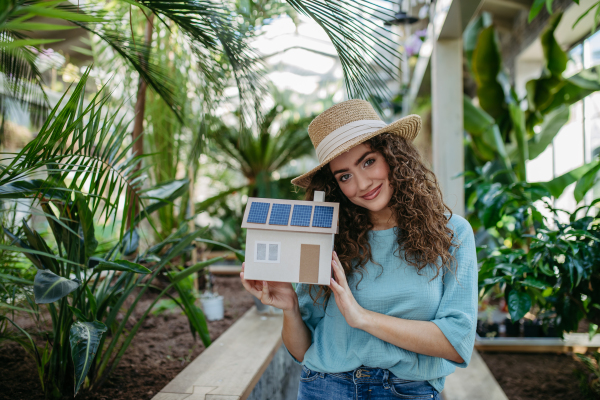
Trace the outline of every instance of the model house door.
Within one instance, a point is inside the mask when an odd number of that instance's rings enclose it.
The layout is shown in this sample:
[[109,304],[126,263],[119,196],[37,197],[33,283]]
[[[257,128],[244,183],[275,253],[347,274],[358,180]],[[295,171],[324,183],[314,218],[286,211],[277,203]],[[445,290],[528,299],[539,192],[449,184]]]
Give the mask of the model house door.
[[299,281],[309,283],[318,283],[319,267],[320,249],[320,245],[305,244],[301,244],[300,267]]

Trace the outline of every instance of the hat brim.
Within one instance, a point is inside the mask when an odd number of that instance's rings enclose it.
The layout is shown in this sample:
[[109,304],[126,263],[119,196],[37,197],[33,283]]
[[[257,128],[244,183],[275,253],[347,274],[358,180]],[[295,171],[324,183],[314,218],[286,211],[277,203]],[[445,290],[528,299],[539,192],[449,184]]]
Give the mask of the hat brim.
[[421,129],[421,118],[417,115],[408,115],[374,132],[368,133],[348,141],[336,149],[321,163],[310,171],[300,176],[293,179],[291,183],[297,186],[304,188],[308,187],[314,175],[323,167],[339,155],[378,135],[385,133],[390,133],[404,138],[411,141],[417,136]]

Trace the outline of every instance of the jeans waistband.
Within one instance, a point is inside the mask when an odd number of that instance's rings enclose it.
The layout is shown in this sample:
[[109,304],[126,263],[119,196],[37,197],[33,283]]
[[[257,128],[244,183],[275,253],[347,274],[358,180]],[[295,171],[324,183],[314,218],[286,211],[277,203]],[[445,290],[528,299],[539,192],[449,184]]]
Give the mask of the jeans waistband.
[[408,382],[407,381],[396,377],[388,369],[374,368],[362,366],[354,370],[340,373],[328,373],[328,375],[332,375],[358,383],[383,383],[384,387],[392,383]]

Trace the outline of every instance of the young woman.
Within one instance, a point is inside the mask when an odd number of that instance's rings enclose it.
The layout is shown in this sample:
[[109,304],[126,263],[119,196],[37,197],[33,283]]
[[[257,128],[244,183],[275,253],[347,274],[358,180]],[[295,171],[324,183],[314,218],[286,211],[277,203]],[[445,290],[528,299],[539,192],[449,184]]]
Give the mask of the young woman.
[[282,337],[287,350],[302,366],[298,399],[438,399],[446,378],[457,366],[466,367],[470,359],[474,343],[477,309],[477,266],[473,232],[467,221],[451,212],[444,203],[435,176],[424,166],[411,142],[421,129],[420,117],[412,115],[388,125],[381,121],[367,101],[349,100],[330,108],[313,120],[308,130],[320,161],[318,167],[291,182],[307,189],[306,198],[311,201],[315,190],[325,191],[325,201],[340,202],[339,231],[335,238],[330,287],[298,284],[295,292],[290,283],[250,281],[241,276],[245,288],[264,303],[282,309],[284,314]]

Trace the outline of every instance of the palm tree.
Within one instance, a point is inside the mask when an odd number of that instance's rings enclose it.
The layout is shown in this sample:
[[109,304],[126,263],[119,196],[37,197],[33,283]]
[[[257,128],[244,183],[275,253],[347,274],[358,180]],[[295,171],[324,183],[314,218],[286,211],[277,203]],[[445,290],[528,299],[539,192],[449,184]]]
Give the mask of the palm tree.
[[[275,105],[263,116],[256,133],[252,133],[245,127],[238,129],[227,126],[218,120],[212,128],[210,135],[210,143],[214,150],[208,153],[216,162],[225,163],[232,171],[239,171],[246,180],[246,186],[251,196],[288,197],[292,195],[291,177],[287,176],[281,177],[279,172],[293,160],[312,154],[313,148],[312,144],[306,133],[307,127],[313,117],[305,117],[283,121],[281,115],[285,109],[280,105]],[[276,132],[273,128],[275,121],[282,124]]]

